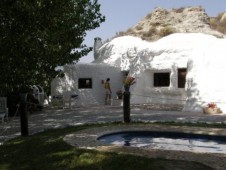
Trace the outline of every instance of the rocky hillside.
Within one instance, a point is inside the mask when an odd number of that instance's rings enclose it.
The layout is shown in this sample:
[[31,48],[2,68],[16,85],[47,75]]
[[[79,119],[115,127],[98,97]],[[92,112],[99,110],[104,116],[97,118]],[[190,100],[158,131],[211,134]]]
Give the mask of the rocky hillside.
[[154,10],[138,23],[134,27],[130,28],[125,32],[121,32],[117,33],[116,37],[127,35],[130,35],[142,38],[144,40],[150,41],[154,41],[160,39],[160,38],[173,33],[203,33],[213,35],[219,38],[225,37],[226,31],[226,13],[220,13],[217,17],[213,18],[209,17],[205,11],[202,7],[193,7],[174,9],[169,10],[158,7],[154,9]]

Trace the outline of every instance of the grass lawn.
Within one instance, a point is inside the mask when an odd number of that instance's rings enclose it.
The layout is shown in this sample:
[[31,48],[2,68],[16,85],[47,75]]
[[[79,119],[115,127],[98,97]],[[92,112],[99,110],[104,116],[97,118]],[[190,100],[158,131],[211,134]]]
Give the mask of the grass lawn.
[[[106,126],[106,124],[102,125],[86,125],[74,127],[70,127],[63,129],[51,130],[26,137],[22,137],[16,138],[7,142],[0,146],[0,170],[19,170],[23,169],[36,170],[68,170],[72,169],[81,170],[140,170],[138,169],[147,170],[212,170],[212,169],[204,165],[194,162],[171,160],[157,159],[153,159],[139,156],[122,154],[111,152],[103,152],[92,150],[82,149],[75,147],[73,147],[64,142],[62,138],[67,134],[81,130],[86,128],[90,128],[100,126]],[[109,126],[112,124],[107,124]]]

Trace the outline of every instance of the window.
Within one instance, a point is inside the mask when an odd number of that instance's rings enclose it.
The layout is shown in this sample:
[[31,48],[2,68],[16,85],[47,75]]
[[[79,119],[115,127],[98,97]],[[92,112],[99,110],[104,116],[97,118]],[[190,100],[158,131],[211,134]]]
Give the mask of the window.
[[180,68],[182,69],[178,69],[178,88],[185,88],[186,78],[187,69],[185,68]]
[[78,81],[78,88],[81,89],[85,89],[92,88],[92,79],[90,78],[79,78]]
[[166,73],[154,73],[154,87],[168,87],[170,83],[170,73],[168,72],[164,72]]

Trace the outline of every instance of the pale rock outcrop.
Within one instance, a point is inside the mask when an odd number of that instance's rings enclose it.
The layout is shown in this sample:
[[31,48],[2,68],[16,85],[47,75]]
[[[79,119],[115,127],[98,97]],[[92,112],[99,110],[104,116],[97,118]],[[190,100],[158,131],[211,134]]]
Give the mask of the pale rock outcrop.
[[212,29],[210,26],[210,18],[202,7],[189,7],[185,8],[173,9],[170,10],[159,7],[157,7],[149,14],[135,25],[133,27],[129,28],[127,32],[123,33],[126,35],[130,35],[142,38],[143,39],[149,41],[154,41],[159,39],[165,36],[166,35],[173,33],[203,33],[216,36],[217,37],[224,37],[225,35],[217,31]]

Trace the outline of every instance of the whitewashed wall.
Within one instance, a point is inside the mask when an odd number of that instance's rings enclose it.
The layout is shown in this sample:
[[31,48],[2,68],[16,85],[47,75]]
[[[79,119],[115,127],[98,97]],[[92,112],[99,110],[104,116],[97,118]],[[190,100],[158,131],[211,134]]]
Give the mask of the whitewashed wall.
[[[226,112],[226,81],[225,76],[226,70],[226,47],[225,49],[226,40],[214,37],[215,36],[199,33],[176,33],[165,37],[155,42],[150,42],[144,41],[139,38],[130,36],[125,36],[116,38],[101,47],[98,52],[99,56],[95,63],[104,63],[118,67],[123,71],[124,70],[130,71],[130,75],[136,77],[137,82],[131,89],[132,94],[131,103],[177,103],[179,104],[185,102],[184,109],[186,111],[196,111],[201,112],[208,102],[216,102],[223,112]],[[153,72],[168,70],[171,73],[170,86],[166,88],[153,88]],[[187,80],[185,89],[177,89],[177,68],[187,68]]]
[[216,103],[219,108],[226,114],[226,54],[226,39],[214,39],[216,40],[210,41],[202,48],[195,50],[188,63],[188,67],[189,71],[187,77],[187,99],[184,107],[184,111],[195,111],[199,112],[202,111],[202,108],[207,106],[207,104],[212,102]]
[[[123,79],[121,71],[119,68],[114,67],[104,64],[95,64],[89,63],[91,64],[86,64],[68,65],[64,66],[64,69],[65,77],[60,79],[59,78],[55,79],[52,81],[51,90],[51,94],[52,96],[56,95],[61,94],[64,96],[64,101],[68,102],[70,99],[70,94],[74,94],[75,93],[79,95],[79,98],[75,100],[76,99],[71,99],[72,105],[81,106],[95,105],[104,104],[104,100],[105,94],[104,87],[101,83],[102,80],[106,80],[108,77],[111,79],[110,84],[111,82],[112,92],[112,98],[116,100],[116,91],[122,89],[123,84],[122,86]],[[91,78],[92,80],[92,88],[90,89],[78,89],[78,79],[81,78]]]
[[[131,93],[133,94],[131,100],[132,103],[150,103],[171,104],[184,104],[186,99],[186,95],[185,88],[179,88],[177,87],[178,81],[177,66],[173,65],[173,62],[171,68],[159,69],[152,69],[150,68],[146,70],[142,73],[136,76],[137,82],[133,88],[132,87]],[[162,72],[169,72],[170,74],[170,83],[169,87],[154,87],[154,73],[160,73]],[[183,65],[185,64],[181,64],[179,68],[185,68],[187,67]]]

